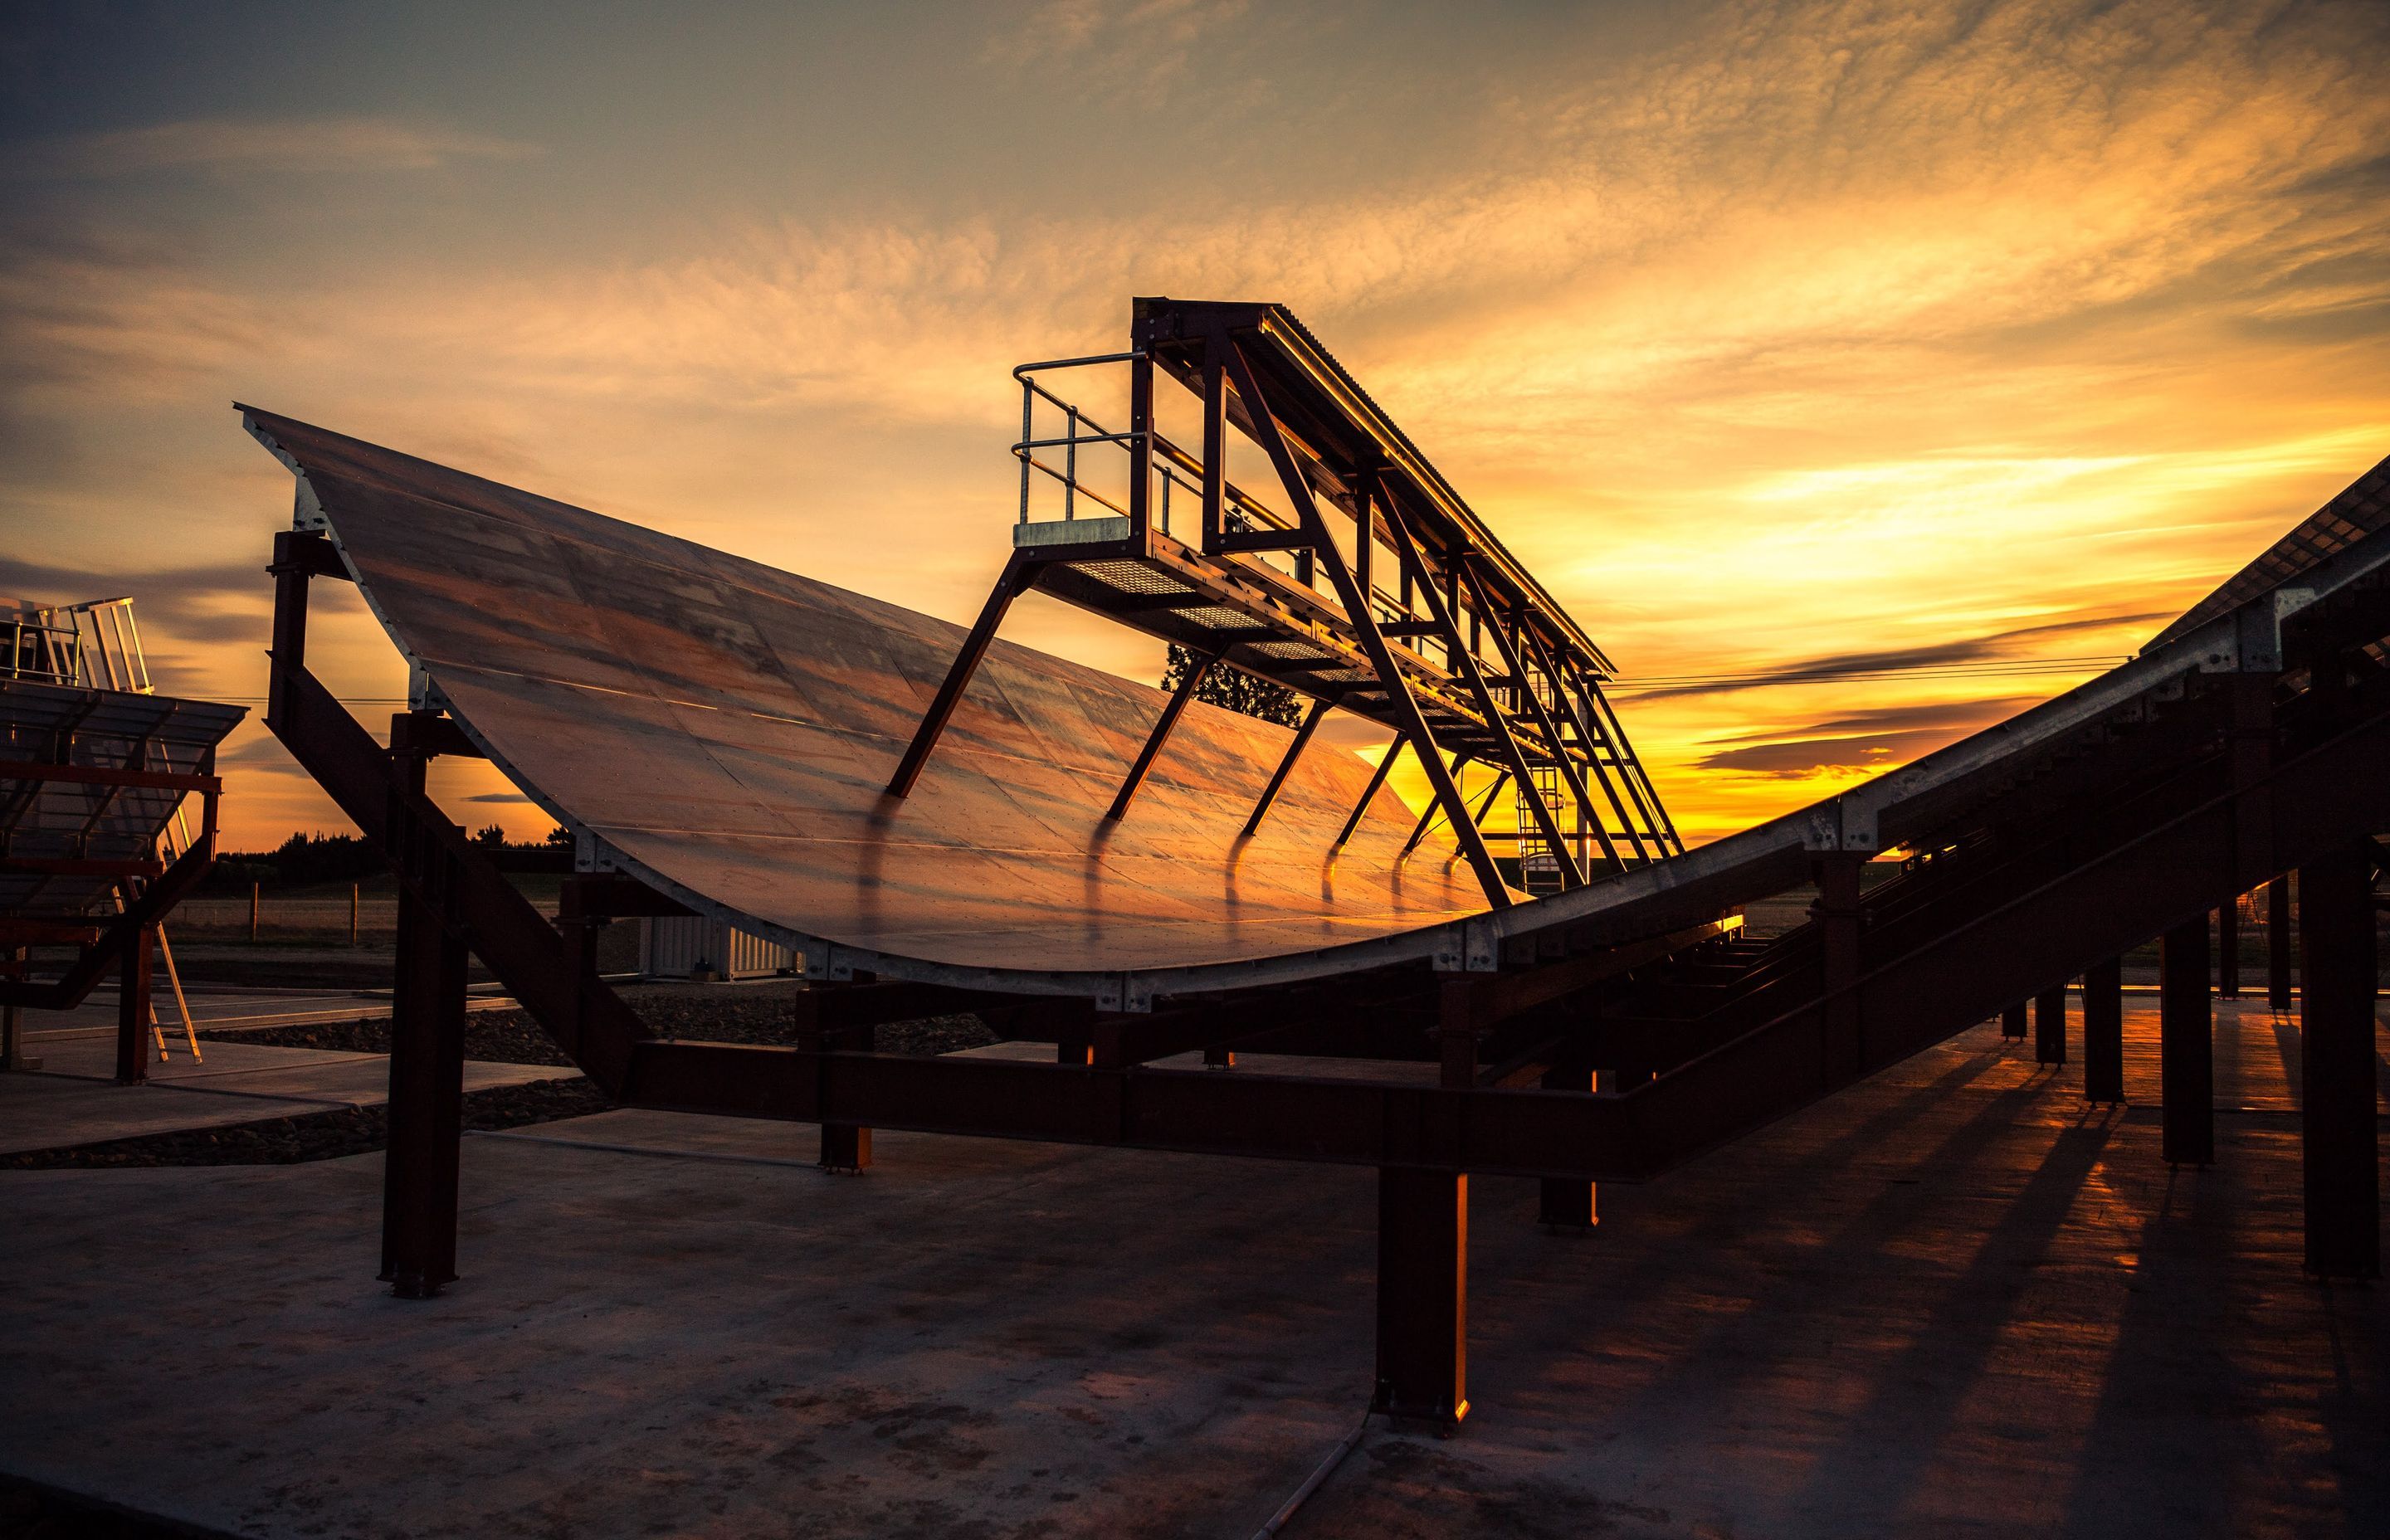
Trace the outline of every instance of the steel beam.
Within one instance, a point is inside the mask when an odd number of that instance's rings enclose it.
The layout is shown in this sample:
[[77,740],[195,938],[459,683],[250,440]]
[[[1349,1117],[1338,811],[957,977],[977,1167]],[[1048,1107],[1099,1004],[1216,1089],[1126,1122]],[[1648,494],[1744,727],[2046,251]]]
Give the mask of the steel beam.
[[1378,763],[1364,790],[1330,847],[1331,851],[1342,849],[1356,830],[1368,807],[1387,781],[1394,764],[1407,746],[1407,740],[1397,738]]
[[1463,1174],[1388,1167],[1380,1170],[1375,1389],[1371,1409],[1394,1417],[1455,1427],[1467,1416],[1466,1365],[1468,1177]]
[[[1511,635],[1521,628],[1518,616],[1510,628],[1501,624],[1485,586],[1472,564],[1470,553],[1448,554],[1448,570],[1459,576],[1479,613],[1485,617],[1492,638],[1510,675],[1514,701],[1524,699],[1534,722],[1550,747],[1553,765],[1578,807],[1581,820],[1591,831],[1613,870],[1625,870],[1624,864],[1556,722],[1540,695],[1533,688],[1524,659]],[[1567,683],[1546,671],[1554,693],[1565,701]],[[1574,853],[1571,853],[1563,872],[1576,866]]]
[[1123,817],[1185,709],[1219,659],[1215,656],[1192,656],[1178,687],[1169,698],[1103,818],[1108,822],[1117,822]]
[[2218,998],[2236,999],[2240,996],[2240,956],[2239,905],[2237,896],[2234,900],[2219,906],[2216,912],[2216,993]]
[[2122,959],[2113,956],[2087,969],[2081,979],[2083,996],[2083,1056],[2086,1100],[2120,1105],[2124,1100],[2122,1030],[2123,1023]]
[[[1564,1178],[1540,1178],[1537,1224],[1557,1230],[1582,1232],[1594,1228],[1599,1222],[1597,1184]],[[1582,1068],[1555,1066],[1541,1076],[1542,1089],[1589,1094],[1595,1090],[1595,1072]]]
[[1862,973],[1861,935],[1867,915],[1861,902],[1861,873],[1867,860],[1865,854],[1839,853],[1819,857],[1816,866],[1819,896],[1811,909],[1820,935],[1825,996],[1821,1072],[1831,1082],[1855,1076],[1866,1059],[1861,998],[1854,985]]
[[2063,1065],[2067,1059],[2066,987],[2062,985],[2039,994],[2034,999],[2035,1037],[2037,1064]]
[[2287,1015],[2294,1007],[2293,981],[2293,896],[2292,879],[2288,874],[2278,875],[2267,883],[2268,966],[2268,983],[2269,1008],[2278,1015]]
[[[1214,333],[1206,345],[1207,380],[1212,355],[1220,354],[1252,409],[1251,434],[1268,455],[1304,529],[1313,535],[1321,562],[1385,692],[1401,738],[1416,746],[1437,800],[1445,806],[1491,908],[1509,907],[1510,895],[1482,837],[1467,821],[1466,805],[1437,749],[1436,742],[1401,670],[1378,628],[1369,596],[1361,592],[1325,523],[1309,483],[1279,430],[1239,343],[1225,331]],[[1211,435],[1207,430],[1207,471]]]
[[2162,1158],[2169,1164],[2208,1165],[2214,1161],[2213,1046],[2208,914],[2204,911],[2165,932],[2161,941],[2161,982]]
[[2306,1271],[2322,1277],[2372,1278],[2381,1273],[2379,1154],[2376,1081],[2377,922],[2372,894],[2373,853],[2370,841],[2354,842],[2299,868],[2302,993],[2302,1136]]
[[125,927],[122,942],[114,1080],[121,1084],[139,1084],[147,1080],[149,1057],[148,1033],[152,979],[155,927],[146,923]]
[[[1407,855],[1413,853],[1444,815],[1440,804],[1432,802],[1420,815],[1403,848],[1402,854]],[[1510,772],[1497,768],[1495,780],[1482,798],[1472,815],[1471,821],[1481,828],[1492,806],[1502,790],[1510,784]]]
[[388,1103],[388,1149],[385,1160],[382,1277],[401,1298],[430,1298],[456,1278],[456,1223],[467,970],[465,944],[440,912],[410,887],[402,884],[399,899]]
[[1553,683],[1554,694],[1585,751],[1588,764],[1626,838],[1633,842],[1638,859],[1648,863],[1667,854],[1665,843],[1654,830],[1648,849],[1645,830],[1628,810],[1602,759],[1602,740],[1584,711],[1576,683],[1561,672],[1534,627],[1524,628],[1525,642],[1540,668]]
[[[1566,889],[1582,887],[1586,877],[1560,828],[1556,815],[1535,785],[1530,768],[1505,713],[1498,707],[1482,668],[1469,649],[1445,595],[1439,592],[1421,552],[1395,504],[1381,485],[1380,494],[1398,559],[1429,606],[1431,616],[1446,644],[1448,660],[1456,665],[1494,735],[1496,743],[1533,814],[1538,829],[1550,848]],[[1464,815],[1457,790],[1450,815],[1457,824]],[[1564,752],[1553,743],[1554,764],[1565,763]],[[1447,564],[1447,577],[1458,577],[1458,562]]]
[[900,799],[908,796],[930,755],[942,736],[1012,602],[1031,585],[1035,568],[1017,552],[1009,560],[888,784],[887,794]]
[[1315,700],[1257,801],[1242,830],[1242,837],[1249,838],[1255,834],[1279,794],[1286,780],[1321,722],[1332,707],[1332,701],[1322,699]]

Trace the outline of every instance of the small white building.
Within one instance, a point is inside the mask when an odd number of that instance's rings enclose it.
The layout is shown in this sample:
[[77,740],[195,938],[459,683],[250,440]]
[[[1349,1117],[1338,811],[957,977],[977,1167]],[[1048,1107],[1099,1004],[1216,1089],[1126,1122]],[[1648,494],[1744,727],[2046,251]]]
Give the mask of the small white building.
[[772,943],[725,921],[698,917],[647,918],[639,920],[638,970],[646,978],[728,980],[794,974],[802,970],[799,956],[791,947]]

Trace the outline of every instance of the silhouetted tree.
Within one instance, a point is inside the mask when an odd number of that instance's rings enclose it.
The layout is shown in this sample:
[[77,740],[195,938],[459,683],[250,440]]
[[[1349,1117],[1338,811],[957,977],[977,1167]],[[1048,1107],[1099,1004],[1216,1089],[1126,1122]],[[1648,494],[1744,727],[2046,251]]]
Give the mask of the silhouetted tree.
[[[1228,666],[1215,666],[1196,688],[1195,699],[1283,726],[1298,725],[1304,712],[1294,691]],[[1195,654],[1175,644],[1169,644],[1162,688],[1175,692],[1195,661]]]

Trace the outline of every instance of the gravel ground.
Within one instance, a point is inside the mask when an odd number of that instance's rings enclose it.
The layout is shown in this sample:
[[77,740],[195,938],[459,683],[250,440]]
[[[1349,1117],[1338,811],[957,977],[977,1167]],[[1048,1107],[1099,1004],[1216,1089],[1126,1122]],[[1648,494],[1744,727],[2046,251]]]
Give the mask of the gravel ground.
[[[289,1163],[340,1158],[381,1149],[387,1143],[387,1107],[378,1105],[48,1149],[0,1155],[0,1169],[47,1169]],[[612,1104],[593,1084],[576,1077],[487,1088],[463,1097],[462,1120],[466,1129],[500,1130],[606,1110]]]

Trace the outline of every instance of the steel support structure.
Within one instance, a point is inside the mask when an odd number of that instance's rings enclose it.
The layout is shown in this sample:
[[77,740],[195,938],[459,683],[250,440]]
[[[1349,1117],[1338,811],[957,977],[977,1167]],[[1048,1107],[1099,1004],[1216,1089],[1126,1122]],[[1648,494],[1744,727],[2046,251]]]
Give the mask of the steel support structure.
[[1375,1388],[1370,1409],[1389,1416],[1450,1427],[1466,1418],[1468,1177],[1460,1172],[1385,1167],[1378,1174],[1378,1266]]
[[[1280,306],[1145,300],[1137,302],[1131,352],[1022,366],[1022,510],[1012,558],[890,778],[891,795],[910,793],[1012,598],[1033,587],[1307,697],[1314,709],[1244,824],[1254,834],[1326,709],[1338,706],[1370,719],[1419,753],[1433,793],[1433,815],[1447,821],[1491,907],[1513,899],[1488,842],[1498,838],[1464,815],[1446,757],[1503,769],[1521,794],[1523,842],[1551,850],[1566,888],[1582,884],[1581,843],[1598,843],[1612,872],[1679,854],[1684,847],[1600,687],[1611,664],[1318,343]],[[1042,371],[1123,363],[1130,367],[1130,430],[1111,434],[1035,380]],[[1158,369],[1193,393],[1202,407],[1200,455],[1156,431],[1152,397]],[[1128,455],[1129,496],[1120,503],[1082,482],[1078,456],[1083,444]],[[1226,474],[1232,431],[1264,451],[1276,476],[1275,507]],[[1031,521],[1033,470],[1061,483],[1062,520]],[[1168,493],[1175,486],[1201,500],[1195,529],[1170,528]],[[1067,413],[1066,437],[1034,436],[1038,401]],[[1560,805],[1572,806],[1582,834],[1561,829]],[[1134,771],[1112,815],[1121,815],[1139,776]],[[1076,516],[1086,501],[1110,515]]]
[[2004,1039],[2023,1042],[2028,1035],[2030,1009],[2030,1003],[2025,1000],[2016,1000],[2004,1007],[2000,1012],[2001,1031]]
[[2299,868],[2302,995],[2302,1135],[2306,1270],[2319,1276],[2371,1279],[2381,1273],[2379,1149],[2376,1083],[2377,918],[2373,895],[2374,853],[2371,839],[2347,844]]
[[2293,977],[2294,936],[2292,877],[2286,874],[2277,876],[2266,884],[2268,909],[2268,993],[2269,1008],[2277,1015],[2287,1016],[2294,1007]]
[[119,1084],[139,1084],[147,1080],[150,1052],[148,1038],[152,988],[155,926],[145,924],[122,928],[114,1078]]
[[[388,1106],[388,1145],[384,1169],[382,1277],[401,1298],[430,1299],[457,1277],[456,1265],[467,972],[466,945],[445,912],[422,895],[434,879],[403,885],[399,893]],[[435,849],[419,853],[430,863],[442,864],[444,854]]]
[[1018,553],[1007,564],[918,727],[888,785],[887,794],[900,799],[908,796],[969,686],[1012,603],[1028,587],[1034,566]]
[[2064,983],[2036,995],[2034,1001],[2034,1020],[2037,1063],[2046,1065],[2063,1065],[2067,1060],[2067,990]]
[[[98,916],[76,914],[0,916],[0,947],[71,944],[78,952],[58,977],[43,981],[29,979],[20,969],[0,972],[0,1003],[21,1008],[65,1011],[81,1004],[99,981],[114,970],[128,986],[121,998],[117,1079],[129,1084],[146,1078],[147,1054],[136,1054],[138,1063],[127,1060],[122,1001],[137,994],[141,1033],[148,1032],[152,949],[163,918],[202,881],[214,858],[222,784],[210,749],[198,771],[190,773],[16,760],[0,761],[0,782],[65,782],[119,789],[139,788],[199,797],[199,829],[186,849],[168,866],[151,859],[76,863],[86,875],[116,878],[125,897],[115,914]],[[35,874],[63,864],[0,854],[0,873]]]
[[2111,956],[2087,969],[2081,978],[2083,1034],[2084,1095],[2087,1101],[2117,1105],[2124,1103],[2122,965],[2119,957]]
[[[1581,1232],[1592,1230],[1599,1223],[1598,1187],[1589,1181],[1546,1177],[1539,1180],[1537,1224],[1558,1231]],[[1596,1071],[1574,1066],[1556,1066],[1545,1072],[1539,1082],[1546,1090],[1589,1093],[1596,1089]]]
[[[1522,926],[1481,954],[1330,971],[1314,982],[1157,998],[1150,1014],[1097,1013],[1093,996],[1029,1003],[1064,1063],[878,1055],[826,1034],[788,1046],[658,1040],[584,964],[584,943],[541,918],[423,792],[407,743],[432,740],[435,718],[380,747],[303,667],[306,581],[338,566],[321,535],[280,536],[269,727],[396,868],[413,917],[403,1034],[423,1051],[393,1057],[393,1074],[423,1075],[413,1093],[394,1083],[391,1272],[429,1292],[454,1272],[454,1127],[440,1121],[465,950],[477,954],[598,1085],[625,1105],[830,1124],[1364,1165],[1379,1173],[1378,1407],[1449,1423],[1465,1414],[1467,1186],[1471,1175],[1519,1175],[1574,1185],[1651,1177],[1979,1022],[2034,983],[2095,970],[2152,934],[2165,934],[2166,1158],[2209,1159],[2206,911],[2290,866],[2324,863],[2390,820],[2390,684],[2361,678],[2321,710],[2295,709],[2265,730],[2276,752],[2258,767],[2223,744],[2217,687],[2192,676],[2155,702],[2039,746],[2024,775],[2012,763],[1843,844],[1820,844],[1703,876],[1694,866],[1614,908],[1534,928],[1534,910],[1487,914],[1472,927]],[[1304,1040],[1343,1033],[1365,1052],[1437,1063],[1434,1085],[1156,1068],[1174,1054]],[[1814,865],[1822,895],[1810,925],[1767,947],[1721,945],[1721,916],[1797,882]],[[1862,888],[1857,874],[1875,847],[1898,841],[1934,856],[1896,880]],[[1321,538],[1314,558],[1367,614],[1343,557]],[[1305,466],[1264,415],[1253,427],[1282,468]],[[1445,771],[1423,710],[1412,702],[1422,762]],[[1474,828],[1455,787],[1438,792],[1458,832]],[[2344,954],[2307,964],[2346,982],[2361,970]],[[2177,1113],[2195,1105],[2204,1140],[2192,1151]],[[400,1157],[402,1125],[410,1152],[445,1142],[448,1162]],[[1231,346],[1219,371],[1259,389]],[[2371,635],[2390,604],[2351,605]],[[1585,1070],[1609,1072],[1612,1095],[1587,1094]]]
[[2161,940],[2161,1004],[2162,1159],[2171,1165],[2208,1165],[2214,1161],[2213,1046],[2208,916],[2205,911],[2166,930]]
[[2219,906],[2216,912],[2216,995],[2220,999],[2237,999],[2240,995],[2240,937],[2238,896],[2233,901]]
[[1170,696],[1104,817],[1107,822],[1117,822],[1124,816],[1130,804],[1189,703],[1218,661],[1217,656],[1191,658],[1178,686]]
[[1324,699],[1314,701],[1260,795],[1241,832],[1245,839],[1256,834],[1281,790],[1288,776],[1310,742],[1315,732],[1332,706],[1332,701]]

